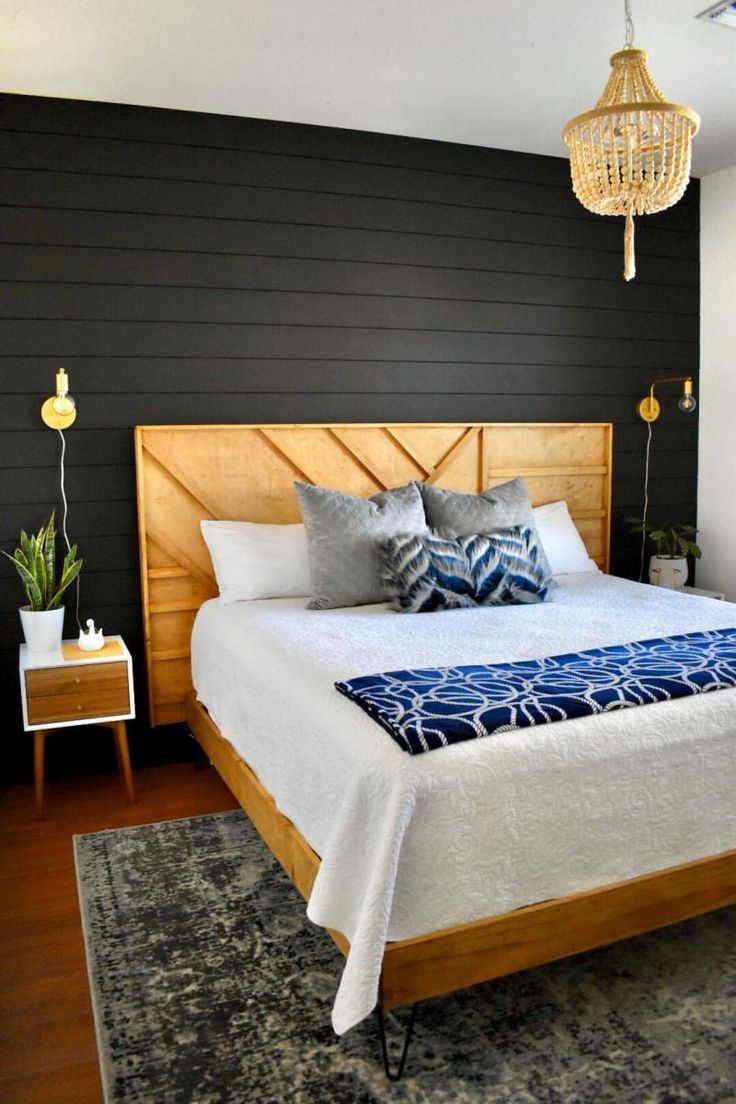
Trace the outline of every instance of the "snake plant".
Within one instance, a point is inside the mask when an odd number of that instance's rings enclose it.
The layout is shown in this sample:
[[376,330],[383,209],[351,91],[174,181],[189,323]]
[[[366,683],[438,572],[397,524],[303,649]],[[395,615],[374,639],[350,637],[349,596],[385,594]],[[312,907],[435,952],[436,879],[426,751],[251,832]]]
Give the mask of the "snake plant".
[[13,554],[3,553],[16,567],[25,591],[31,611],[36,612],[58,609],[63,594],[79,574],[83,561],[77,558],[77,545],[72,545],[64,558],[61,570],[57,576],[55,512],[52,513],[47,524],[30,536],[23,530],[20,535],[20,546]]

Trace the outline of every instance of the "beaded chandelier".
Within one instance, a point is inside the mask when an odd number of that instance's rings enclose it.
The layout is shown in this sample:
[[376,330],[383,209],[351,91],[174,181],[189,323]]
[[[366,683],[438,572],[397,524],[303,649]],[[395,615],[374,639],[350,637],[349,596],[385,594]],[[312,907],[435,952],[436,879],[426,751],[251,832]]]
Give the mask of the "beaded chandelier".
[[626,39],[624,48],[610,57],[612,70],[602,95],[593,109],[570,119],[563,131],[563,138],[569,149],[573,191],[586,210],[603,215],[620,215],[626,217],[624,278],[629,281],[635,274],[634,237],[634,216],[659,212],[679,202],[689,182],[692,138],[699,130],[699,115],[689,107],[669,102],[655,83],[648,68],[646,51],[633,48],[634,30],[628,0],[625,0]]

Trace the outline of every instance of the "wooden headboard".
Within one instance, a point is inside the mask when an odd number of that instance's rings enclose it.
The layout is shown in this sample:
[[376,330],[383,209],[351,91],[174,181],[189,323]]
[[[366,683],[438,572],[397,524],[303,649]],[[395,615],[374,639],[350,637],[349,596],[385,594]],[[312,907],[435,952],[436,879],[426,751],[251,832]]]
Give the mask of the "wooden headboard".
[[142,597],[151,725],[183,721],[185,694],[191,689],[190,636],[196,611],[204,600],[217,594],[211,562],[198,525],[203,518],[279,523],[297,522],[301,519],[292,482],[297,479],[364,496],[416,479],[467,492],[476,492],[515,476],[525,476],[534,506],[565,498],[592,558],[607,571],[609,554],[612,427],[610,423],[570,423],[354,424],[328,425],[240,425],[140,426],[135,431]]

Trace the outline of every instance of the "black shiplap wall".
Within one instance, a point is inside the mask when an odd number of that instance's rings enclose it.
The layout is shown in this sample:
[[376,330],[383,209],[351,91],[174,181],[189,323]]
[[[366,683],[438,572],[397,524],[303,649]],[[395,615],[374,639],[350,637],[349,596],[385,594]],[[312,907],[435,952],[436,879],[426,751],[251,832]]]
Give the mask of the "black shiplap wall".
[[[0,547],[11,551],[19,527],[38,525],[57,500],[58,438],[40,422],[39,408],[61,363],[70,373],[79,416],[68,436],[70,527],[84,554],[83,611],[140,646],[132,426],[137,423],[357,420],[612,420],[615,424],[614,511],[617,519],[640,508],[644,433],[633,403],[657,374],[698,371],[698,181],[675,208],[637,225],[637,280],[622,282],[623,223],[588,215],[572,196],[566,159],[307,126],[93,103],[5,95],[1,98],[0,163],[1,392]],[[692,520],[696,493],[696,420],[680,415],[673,396],[656,427],[651,490],[652,513]],[[1,569],[2,699],[15,703],[18,588],[7,563]],[[637,550],[616,526],[613,570],[632,572]]]

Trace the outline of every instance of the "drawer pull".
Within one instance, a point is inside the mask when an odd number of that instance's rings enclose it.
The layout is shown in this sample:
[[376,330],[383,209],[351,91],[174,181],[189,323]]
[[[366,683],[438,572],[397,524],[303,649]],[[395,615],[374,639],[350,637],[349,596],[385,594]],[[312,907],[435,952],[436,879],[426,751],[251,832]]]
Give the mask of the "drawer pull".
[[79,676],[75,677],[75,682],[76,684],[80,684],[81,680]]
[[77,704],[77,709],[78,711],[82,711],[83,707],[82,704]]

